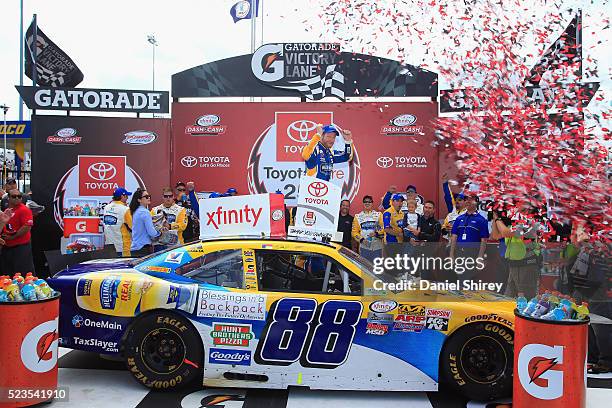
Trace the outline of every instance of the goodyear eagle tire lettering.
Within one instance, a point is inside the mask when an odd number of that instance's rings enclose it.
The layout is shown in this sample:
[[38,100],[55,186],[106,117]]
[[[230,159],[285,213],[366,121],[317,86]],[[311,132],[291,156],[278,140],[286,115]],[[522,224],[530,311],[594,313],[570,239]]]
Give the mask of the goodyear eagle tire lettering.
[[489,400],[511,396],[512,390],[513,350],[514,334],[512,330],[497,323],[485,322],[478,322],[462,327],[449,337],[444,346],[440,358],[440,382],[442,386],[474,400]]
[[149,388],[158,389],[174,389],[186,386],[202,380],[203,364],[203,348],[199,334],[185,318],[175,313],[167,311],[159,311],[145,314],[133,323],[127,334],[125,341],[125,359],[128,370],[136,381]]

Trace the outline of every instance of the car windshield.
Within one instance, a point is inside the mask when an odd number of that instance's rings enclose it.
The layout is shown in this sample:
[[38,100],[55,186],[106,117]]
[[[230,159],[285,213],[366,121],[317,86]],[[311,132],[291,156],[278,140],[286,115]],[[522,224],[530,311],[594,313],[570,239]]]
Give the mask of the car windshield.
[[168,248],[151,254],[141,258],[136,258],[132,259],[128,262],[131,267],[134,267],[159,255],[165,253],[175,250],[184,246],[186,244],[178,244]]
[[343,255],[356,266],[362,271],[367,274],[371,277],[375,279],[379,279],[385,282],[389,283],[393,283],[398,282],[401,278],[414,279],[411,275],[405,276],[396,276],[391,274],[387,272],[383,272],[379,274],[374,273],[374,266],[372,262],[351,250],[344,247],[340,247],[339,252]]

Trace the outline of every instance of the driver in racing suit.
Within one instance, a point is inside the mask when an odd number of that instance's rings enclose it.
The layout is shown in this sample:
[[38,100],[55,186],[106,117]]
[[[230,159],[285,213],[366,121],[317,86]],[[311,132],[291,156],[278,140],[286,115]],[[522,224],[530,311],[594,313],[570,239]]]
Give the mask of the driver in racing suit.
[[326,181],[330,181],[334,163],[341,163],[351,161],[353,156],[352,139],[352,132],[349,130],[342,130],[342,134],[345,141],[345,150],[341,154],[337,154],[331,150],[334,144],[336,136],[340,136],[340,131],[335,125],[328,125],[324,127],[321,125],[317,125],[317,133],[310,141],[306,147],[302,152],[302,156],[305,161],[307,170],[306,174]]

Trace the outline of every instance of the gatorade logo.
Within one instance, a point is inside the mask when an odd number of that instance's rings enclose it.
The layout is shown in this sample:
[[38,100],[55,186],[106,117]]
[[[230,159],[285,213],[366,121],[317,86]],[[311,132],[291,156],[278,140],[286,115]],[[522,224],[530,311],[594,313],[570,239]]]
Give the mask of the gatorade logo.
[[76,223],[75,228],[77,232],[82,232],[80,233],[86,232],[87,228],[87,224],[86,221],[80,221]]
[[536,398],[544,400],[553,400],[563,396],[563,378],[564,374],[562,370],[556,369],[557,364],[563,364],[563,346],[551,346],[540,344],[527,344],[520,350],[518,358],[518,374],[521,385],[525,390],[529,394]]
[[58,318],[42,323],[31,330],[24,338],[22,343],[20,352],[22,361],[25,367],[29,370],[36,373],[43,373],[51,370],[57,365],[58,351]]

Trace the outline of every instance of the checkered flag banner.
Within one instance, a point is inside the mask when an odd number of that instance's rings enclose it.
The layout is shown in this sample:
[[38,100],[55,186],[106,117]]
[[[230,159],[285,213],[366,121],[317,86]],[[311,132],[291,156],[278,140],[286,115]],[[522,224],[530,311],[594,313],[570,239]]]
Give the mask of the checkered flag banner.
[[36,85],[54,87],[76,87],[83,79],[83,74],[70,57],[54,43],[37,27],[36,46],[33,48],[34,38],[33,32],[34,27],[32,22],[26,33],[25,42],[26,47],[25,60],[25,73],[31,80],[33,77],[33,62],[32,53],[36,51],[36,68],[37,76]]
[[304,96],[313,100],[320,100],[327,96],[335,96],[344,101],[345,100],[344,83],[344,75],[341,73],[336,71],[336,64],[327,66],[325,75],[320,75],[300,81],[289,81],[289,83],[301,84],[294,86],[278,86],[279,88],[292,89],[299,91]]

